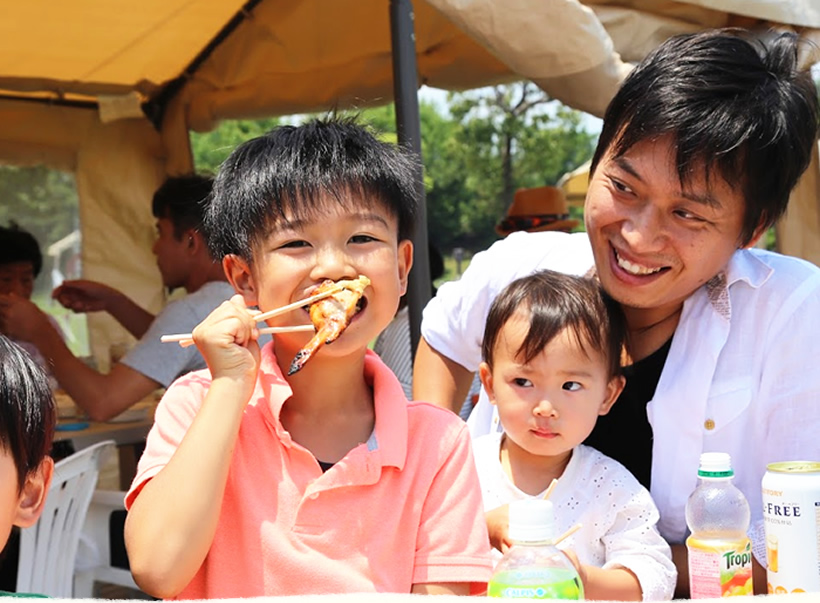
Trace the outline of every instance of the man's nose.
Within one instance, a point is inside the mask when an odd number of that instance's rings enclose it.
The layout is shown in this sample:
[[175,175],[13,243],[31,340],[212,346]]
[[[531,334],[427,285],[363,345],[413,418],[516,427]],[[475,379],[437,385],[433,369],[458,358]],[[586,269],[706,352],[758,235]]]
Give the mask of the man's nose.
[[647,203],[640,207],[636,208],[624,222],[622,226],[622,235],[624,239],[635,252],[658,250],[662,246],[665,238],[665,227],[660,211],[651,204]]

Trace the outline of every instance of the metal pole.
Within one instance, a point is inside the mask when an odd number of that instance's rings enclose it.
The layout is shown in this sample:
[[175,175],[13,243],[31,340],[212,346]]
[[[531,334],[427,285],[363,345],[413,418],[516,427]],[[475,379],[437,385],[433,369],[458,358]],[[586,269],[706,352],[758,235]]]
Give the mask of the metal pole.
[[[412,4],[410,0],[390,0],[390,13],[395,105],[398,139],[399,143],[411,149],[421,157],[420,116],[419,112],[417,68]],[[414,355],[420,339],[421,312],[430,299],[432,290],[429,263],[426,204],[422,170],[420,164],[416,177],[419,205],[414,238],[414,264],[409,276],[408,304],[412,351]]]

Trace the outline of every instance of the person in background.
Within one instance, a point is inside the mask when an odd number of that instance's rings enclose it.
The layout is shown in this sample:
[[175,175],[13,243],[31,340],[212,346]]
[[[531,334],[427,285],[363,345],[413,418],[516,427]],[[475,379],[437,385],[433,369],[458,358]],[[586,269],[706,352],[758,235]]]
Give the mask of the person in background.
[[[53,473],[54,463],[49,454],[56,422],[56,409],[46,375],[28,354],[6,337],[0,334],[0,552],[4,551],[13,528],[26,528],[35,524],[43,511]],[[3,563],[3,588],[7,588],[6,577],[16,582],[16,562],[10,567]],[[0,597],[17,595],[0,590]]]
[[[411,233],[418,200],[413,180],[415,158],[350,120],[329,118],[275,129],[236,148],[219,170],[206,220],[209,241],[239,295],[219,307],[192,333],[210,368],[179,379],[163,396],[132,486],[127,496],[126,542],[133,576],[144,591],[155,596],[187,599],[358,592],[467,593],[485,588],[491,569],[488,539],[466,425],[451,413],[428,404],[407,402],[397,378],[367,346],[395,315],[412,263]],[[303,332],[278,333],[260,350],[257,323],[248,306],[268,311],[308,298],[323,282],[355,279],[362,274],[370,279],[355,314],[337,340],[320,348],[298,373],[289,374],[292,361],[312,336]],[[270,327],[312,324],[306,308],[267,320]]]
[[[764,40],[740,29],[707,31],[670,38],[652,52],[630,73],[608,107],[593,160],[585,208],[586,233],[515,233],[475,257],[459,281],[444,284],[425,310],[414,370],[426,377],[413,383],[415,396],[457,410],[480,360],[482,335],[490,303],[510,281],[540,269],[583,275],[593,269],[605,292],[621,304],[628,324],[626,386],[613,410],[599,419],[587,443],[624,464],[651,493],[660,511],[659,531],[671,545],[678,574],[678,597],[688,596],[685,502],[695,486],[699,454],[708,449],[731,453],[738,485],[751,505],[756,592],[765,592],[765,549],[760,484],[768,462],[817,457],[817,434],[820,430],[820,375],[816,366],[820,293],[820,269],[810,263],[752,247],[786,210],[790,193],[807,166],[817,142],[818,94],[809,73],[798,69],[799,36],[789,33],[770,33]],[[487,414],[473,412],[480,420],[470,425],[474,436],[497,429]]]
[[[378,336],[374,344],[373,349],[381,359],[394,373],[400,382],[408,400],[412,399],[412,368],[413,362],[410,331],[409,314],[406,294],[400,298],[399,309],[394,318]],[[431,281],[433,282],[444,274],[444,263],[440,250],[430,243],[428,250]],[[433,284],[433,296],[435,296],[436,288]]]
[[498,234],[505,237],[516,231],[537,232],[551,231],[570,232],[580,224],[579,220],[570,217],[565,195],[561,189],[553,186],[543,186],[539,187],[516,189],[513,200],[504,217],[496,224],[495,229]]
[[[32,234],[20,228],[17,224],[12,222],[6,227],[0,225],[0,296],[16,296],[22,299],[30,300],[33,293],[35,281],[42,269],[43,263],[43,258],[39,243]],[[14,342],[28,352],[46,373],[54,386],[53,379],[49,364],[40,353],[36,346],[27,341],[18,340]],[[55,332],[63,336],[63,332],[54,318],[49,315],[48,319]],[[0,323],[0,333],[4,331]]]
[[677,578],[669,546],[657,531],[658,511],[647,490],[620,463],[583,444],[599,417],[608,413],[624,387],[620,363],[625,334],[624,316],[617,303],[607,298],[594,280],[550,271],[540,271],[514,281],[504,289],[491,305],[485,330],[479,374],[492,404],[497,407],[505,432],[488,434],[473,440],[475,460],[481,486],[490,538],[498,558],[511,544],[508,535],[508,506],[511,501],[548,496],[555,510],[555,534],[561,534],[580,522],[580,530],[559,544],[570,554],[582,578],[585,598],[603,600],[671,600]]
[[164,285],[169,289],[184,288],[188,295],[170,303],[156,316],[151,315],[121,293],[104,285],[87,281],[66,281],[53,294],[66,307],[79,311],[106,310],[140,340],[114,365],[109,373],[103,374],[86,365],[70,351],[42,311],[22,296],[13,293],[0,296],[0,320],[7,335],[32,343],[48,361],[59,385],[91,419],[101,421],[113,418],[158,388],[168,386],[178,376],[204,367],[205,363],[198,349],[160,343],[161,334],[191,331],[209,312],[233,294],[219,263],[212,257],[201,231],[205,202],[211,190],[212,179],[204,176],[192,175],[170,178],[155,192],[151,207],[157,222],[157,238],[153,248]]

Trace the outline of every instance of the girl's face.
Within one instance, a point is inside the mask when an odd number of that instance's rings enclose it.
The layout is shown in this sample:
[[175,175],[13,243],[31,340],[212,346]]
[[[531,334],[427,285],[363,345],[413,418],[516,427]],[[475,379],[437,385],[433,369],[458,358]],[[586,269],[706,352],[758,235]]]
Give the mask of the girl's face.
[[491,402],[497,406],[500,420],[507,436],[508,445],[516,447],[526,454],[556,460],[570,455],[572,448],[583,442],[592,430],[599,415],[606,414],[622,390],[624,381],[622,377],[610,379],[605,356],[596,350],[582,348],[571,331],[567,329],[561,332],[529,363],[523,363],[516,354],[530,329],[527,313],[520,310],[510,318],[501,330],[497,341],[492,370],[485,362],[480,365],[480,376]]

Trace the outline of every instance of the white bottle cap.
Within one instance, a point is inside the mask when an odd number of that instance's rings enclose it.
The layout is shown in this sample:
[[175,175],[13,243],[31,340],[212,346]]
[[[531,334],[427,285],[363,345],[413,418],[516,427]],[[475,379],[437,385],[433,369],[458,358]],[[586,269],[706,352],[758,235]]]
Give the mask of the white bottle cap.
[[538,542],[551,541],[554,537],[554,521],[553,506],[550,501],[539,499],[525,499],[511,502],[509,506],[509,537],[514,542]]
[[709,477],[713,478],[732,477],[734,474],[731,464],[731,459],[729,453],[719,452],[705,452],[700,455],[700,460],[698,472],[698,477]]

